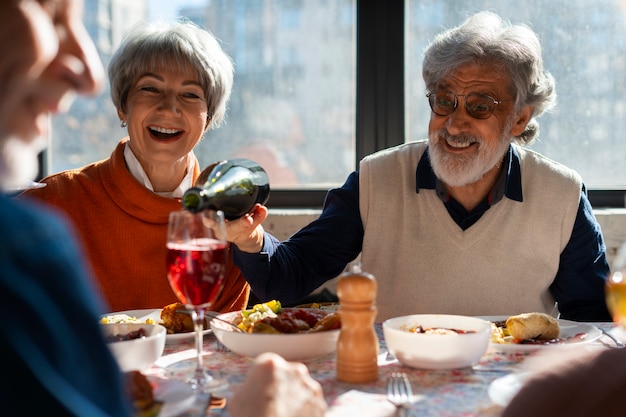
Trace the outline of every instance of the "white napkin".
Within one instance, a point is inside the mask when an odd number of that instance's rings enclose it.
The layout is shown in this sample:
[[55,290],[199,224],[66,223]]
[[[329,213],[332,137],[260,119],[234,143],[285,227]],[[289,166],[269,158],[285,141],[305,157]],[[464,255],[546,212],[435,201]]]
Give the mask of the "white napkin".
[[341,417],[348,416],[371,417],[390,417],[394,415],[396,407],[388,401],[385,395],[379,394],[368,393],[355,390],[351,390],[336,398],[329,406],[325,417]]

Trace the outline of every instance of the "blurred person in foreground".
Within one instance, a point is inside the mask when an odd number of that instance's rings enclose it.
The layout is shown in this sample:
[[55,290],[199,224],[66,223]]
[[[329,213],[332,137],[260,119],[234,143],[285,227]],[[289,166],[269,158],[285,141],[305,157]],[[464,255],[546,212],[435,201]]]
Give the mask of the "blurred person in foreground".
[[229,239],[236,244],[235,259],[259,299],[279,299],[285,303],[296,301],[339,274],[360,253],[363,269],[378,279],[378,320],[412,313],[444,313],[470,315],[508,315],[534,311],[558,314],[565,319],[588,321],[611,321],[604,299],[604,283],[608,273],[604,241],[579,173],[526,148],[538,134],[537,118],[556,103],[554,78],[543,68],[540,40],[526,25],[512,25],[491,12],[480,12],[467,19],[464,23],[437,36],[424,53],[423,74],[431,111],[427,140],[411,142],[367,156],[341,188],[328,191],[321,217],[281,243],[262,228],[268,208],[258,205],[251,214],[229,225]]
[[0,198],[0,315],[4,318],[0,340],[4,360],[11,372],[3,376],[1,409],[3,415],[108,416],[130,416],[130,404],[125,400],[120,372],[101,335],[98,320],[105,306],[96,295],[85,259],[65,221],[55,213],[38,204],[15,201],[5,194],[30,182],[37,173],[37,156],[47,143],[49,115],[67,110],[75,93],[92,94],[99,90],[104,80],[103,70],[95,48],[82,22],[83,2],[79,0],[36,1],[32,0],[5,0],[0,3],[0,45],[4,48],[0,65],[0,183],[3,192]]
[[[76,226],[95,272],[99,287],[112,311],[119,311],[150,308],[161,308],[177,300],[166,278],[166,238],[169,212],[183,209],[180,200],[184,192],[193,185],[201,170],[193,151],[206,131],[219,125],[224,118],[233,83],[233,65],[212,34],[190,22],[171,23],[141,23],[132,28],[126,35],[112,58],[108,68],[111,96],[122,125],[128,127],[128,136],[121,140],[109,158],[83,167],[54,174],[43,179],[46,187],[25,192],[21,196],[42,200],[66,212]],[[223,290],[212,307],[216,311],[225,312],[246,308],[249,295],[249,286],[238,269],[230,262]]]
[[[5,376],[1,394],[3,415],[44,416],[131,416],[131,409],[124,390],[122,375],[101,334],[98,319],[105,306],[95,291],[85,258],[67,224],[60,215],[37,203],[17,201],[5,194],[30,182],[37,173],[37,155],[46,145],[49,114],[67,110],[75,93],[94,94],[100,89],[104,79],[102,67],[94,46],[82,22],[82,0],[56,0],[44,2],[32,0],[4,0],[0,5],[0,45],[6,45],[0,64],[0,208],[0,314],[5,318],[0,338],[4,358],[11,372]],[[308,374],[304,365],[287,362],[272,353],[257,359],[245,383],[234,396],[243,402],[256,404],[255,410],[233,406],[232,417],[259,417],[322,416],[326,407],[320,387]],[[259,384],[266,387],[262,398],[257,397]],[[291,398],[304,399],[294,403]]]
[[626,405],[626,349],[597,349],[576,348],[564,350],[549,350],[526,360],[525,371],[529,372],[522,387],[504,410],[500,417],[593,417],[597,416],[608,417],[620,417],[625,415]]

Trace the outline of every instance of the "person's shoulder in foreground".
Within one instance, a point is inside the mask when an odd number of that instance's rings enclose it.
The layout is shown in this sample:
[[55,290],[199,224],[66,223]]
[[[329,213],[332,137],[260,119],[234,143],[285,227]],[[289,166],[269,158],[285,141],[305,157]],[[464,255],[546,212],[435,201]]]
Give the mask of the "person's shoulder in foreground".
[[612,417],[624,416],[626,412],[626,349],[597,349],[591,350],[575,348],[564,351],[549,352],[533,357],[529,367],[535,370],[502,413],[501,417],[591,417],[595,416]]
[[[84,258],[65,222],[42,207],[17,201],[0,194],[0,315],[4,318],[0,341],[3,363],[7,366],[0,392],[2,415],[115,416],[130,416],[130,404],[123,392],[122,375],[100,332],[98,313],[101,303],[93,289]],[[0,188],[3,192],[22,187],[34,178],[37,171],[37,156],[47,142],[50,115],[64,110],[76,93],[94,94],[102,84],[103,72],[96,50],[82,22],[82,0],[8,0],[0,2],[0,50],[0,83]]]
[[0,229],[3,235],[0,253],[0,315],[5,318],[0,338],[4,354],[3,360],[11,364],[11,374],[4,376],[8,382],[2,403],[3,415],[30,415],[123,416],[129,414],[128,404],[124,401],[122,373],[110,371],[118,368],[103,339],[98,326],[98,314],[103,311],[101,300],[95,296],[81,251],[76,245],[72,234],[68,232],[68,224],[54,213],[32,204],[24,204],[2,196],[0,200]]

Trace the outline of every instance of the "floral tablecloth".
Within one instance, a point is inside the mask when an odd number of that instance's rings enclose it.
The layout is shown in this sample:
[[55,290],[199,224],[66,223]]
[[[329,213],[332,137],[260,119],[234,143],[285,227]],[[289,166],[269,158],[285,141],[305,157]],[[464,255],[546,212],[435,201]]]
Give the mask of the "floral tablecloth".
[[[351,416],[370,417],[393,416],[395,409],[386,399],[386,378],[388,374],[399,371],[406,372],[412,384],[413,392],[418,395],[418,401],[412,405],[408,417],[462,417],[497,416],[499,409],[491,400],[488,393],[490,384],[496,379],[521,369],[524,361],[533,352],[526,352],[489,350],[477,365],[471,368],[440,371],[413,369],[402,365],[387,351],[380,324],[375,324],[380,346],[378,361],[379,367],[379,377],[377,381],[365,384],[349,384],[338,381],[335,376],[335,355],[331,354],[305,363],[311,375],[321,383],[329,408],[327,417]],[[243,380],[254,360],[229,352],[219,352],[216,348],[216,340],[213,334],[205,336],[203,361],[206,368],[218,377],[228,379],[230,388],[221,394],[228,399],[233,391]],[[184,372],[195,365],[195,350],[192,341],[167,346],[162,357],[148,373],[152,375],[183,380]],[[207,403],[206,399],[197,403],[182,416],[200,416]],[[605,335],[591,344],[595,347],[611,346],[612,342]],[[208,416],[228,416],[228,407],[209,410]],[[613,332],[619,330],[611,323],[592,323],[598,328]]]

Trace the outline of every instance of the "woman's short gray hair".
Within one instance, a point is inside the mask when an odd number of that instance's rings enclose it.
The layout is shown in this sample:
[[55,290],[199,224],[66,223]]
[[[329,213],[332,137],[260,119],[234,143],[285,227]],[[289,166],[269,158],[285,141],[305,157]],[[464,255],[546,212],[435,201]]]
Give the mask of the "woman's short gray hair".
[[211,33],[188,21],[181,21],[173,23],[138,23],[125,36],[112,58],[108,67],[111,98],[118,111],[126,113],[126,101],[132,85],[147,72],[178,66],[190,66],[196,71],[206,96],[210,127],[218,126],[223,120],[232,88],[234,75],[233,64],[230,58],[223,50],[218,41]]
[[435,91],[437,85],[445,76],[459,67],[471,63],[486,63],[499,66],[510,75],[511,83],[511,93],[515,99],[515,108],[519,110],[526,106],[532,106],[531,119],[522,134],[514,140],[527,145],[538,135],[539,127],[536,118],[553,107],[556,103],[555,81],[551,74],[544,70],[543,65],[541,46],[538,36],[529,27],[520,24],[513,25],[491,12],[480,12],[468,18],[462,25],[439,34],[425,51],[422,73],[428,91]]

